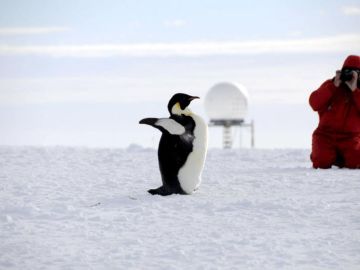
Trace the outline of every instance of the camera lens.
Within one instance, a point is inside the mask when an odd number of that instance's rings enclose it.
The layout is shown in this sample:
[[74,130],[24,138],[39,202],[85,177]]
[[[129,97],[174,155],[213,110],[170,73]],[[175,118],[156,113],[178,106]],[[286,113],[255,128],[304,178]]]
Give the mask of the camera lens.
[[345,69],[341,71],[340,80],[344,82],[349,81],[352,79],[353,75],[352,70],[350,69]]

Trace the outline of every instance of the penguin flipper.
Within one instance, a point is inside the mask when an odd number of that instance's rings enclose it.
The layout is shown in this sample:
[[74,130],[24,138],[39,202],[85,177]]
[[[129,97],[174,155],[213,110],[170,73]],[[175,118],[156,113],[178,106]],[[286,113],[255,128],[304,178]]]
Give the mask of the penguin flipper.
[[140,119],[139,124],[145,124],[149,125],[154,126],[156,122],[158,119],[159,118],[145,118],[141,120]]
[[154,127],[158,129],[163,132],[166,132],[172,135],[181,135],[185,133],[185,127],[176,121],[170,118],[144,118],[138,123],[142,124],[146,124]]

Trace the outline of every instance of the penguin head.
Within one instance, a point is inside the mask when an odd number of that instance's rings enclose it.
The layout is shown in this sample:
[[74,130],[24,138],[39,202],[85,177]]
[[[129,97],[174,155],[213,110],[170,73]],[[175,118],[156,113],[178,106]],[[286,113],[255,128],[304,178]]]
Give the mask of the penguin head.
[[178,115],[183,115],[181,114],[188,115],[192,113],[188,107],[188,106],[192,100],[197,99],[199,99],[200,98],[196,96],[192,96],[182,93],[178,93],[174,95],[173,95],[168,104],[168,109],[171,115],[175,114]]

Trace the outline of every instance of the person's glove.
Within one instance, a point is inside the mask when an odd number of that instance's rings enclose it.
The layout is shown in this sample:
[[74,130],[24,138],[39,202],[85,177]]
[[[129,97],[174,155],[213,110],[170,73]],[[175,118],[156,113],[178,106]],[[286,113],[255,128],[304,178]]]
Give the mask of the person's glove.
[[341,83],[340,74],[341,76],[341,70],[337,70],[336,73],[336,75],[333,82],[336,87],[339,87]]
[[352,73],[353,75],[351,80],[350,81],[346,81],[345,84],[353,91],[355,91],[357,88],[358,77],[359,77],[357,72],[356,71],[352,71]]

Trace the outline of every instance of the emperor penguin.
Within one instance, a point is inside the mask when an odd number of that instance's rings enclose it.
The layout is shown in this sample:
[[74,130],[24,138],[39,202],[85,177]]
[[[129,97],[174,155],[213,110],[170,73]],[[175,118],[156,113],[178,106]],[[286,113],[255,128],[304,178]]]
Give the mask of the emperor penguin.
[[169,118],[144,118],[138,123],[149,125],[161,131],[162,135],[160,139],[158,150],[158,159],[162,180],[162,184],[159,188],[147,190],[151,195],[160,195],[164,196],[174,194],[192,194],[199,186],[201,182],[201,176],[205,161],[207,150],[207,125],[204,120],[189,109],[190,102],[200,97],[192,96],[182,93],[178,93],[173,95],[168,104]]

